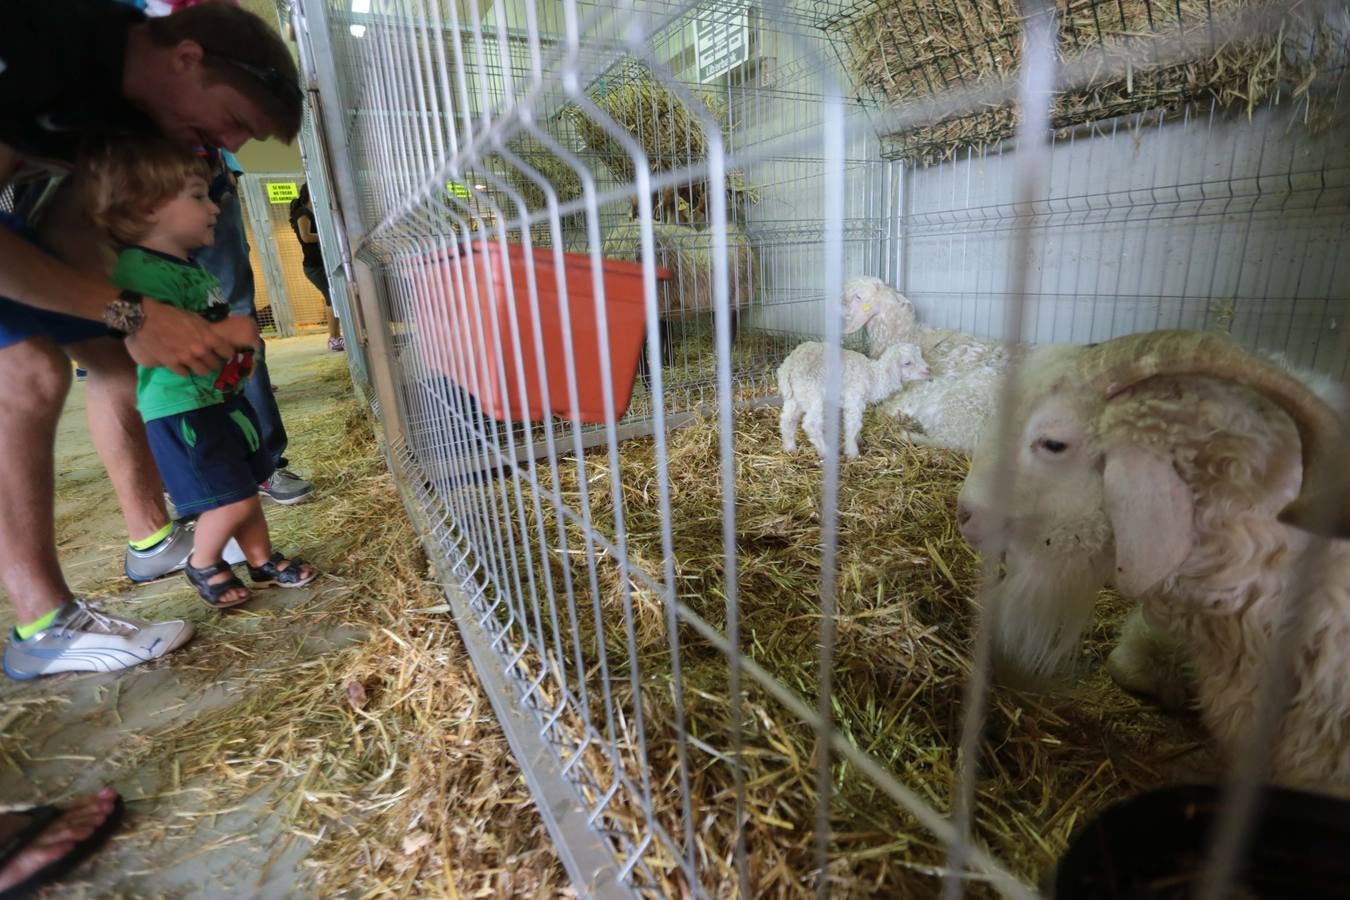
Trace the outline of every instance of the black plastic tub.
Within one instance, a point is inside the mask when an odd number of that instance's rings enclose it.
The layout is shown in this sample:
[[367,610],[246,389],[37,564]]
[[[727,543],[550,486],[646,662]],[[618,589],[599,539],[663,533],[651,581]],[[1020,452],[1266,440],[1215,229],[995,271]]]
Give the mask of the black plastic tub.
[[[1221,814],[1218,787],[1192,785],[1160,789],[1111,805],[1073,837],[1054,874],[1053,896],[1058,900],[1180,900],[1193,897],[1199,885],[1213,829]],[[1243,870],[1231,897],[1235,900],[1335,900],[1350,898],[1350,802],[1316,794],[1272,788],[1264,792],[1253,836],[1243,857]]]

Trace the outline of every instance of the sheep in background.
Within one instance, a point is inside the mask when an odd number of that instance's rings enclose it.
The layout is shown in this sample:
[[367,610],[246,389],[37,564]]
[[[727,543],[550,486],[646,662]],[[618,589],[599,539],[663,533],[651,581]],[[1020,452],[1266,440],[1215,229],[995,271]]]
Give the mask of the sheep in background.
[[[842,349],[840,395],[845,453],[849,459],[859,456],[858,441],[865,406],[878,402],[901,388],[904,384],[929,377],[929,369],[917,347],[908,343],[899,343],[892,346],[876,360],[871,360],[862,354]],[[824,416],[825,344],[808,341],[794,348],[777,371],[778,388],[783,402],[780,418],[780,428],[785,452],[792,453],[797,450],[796,435],[798,422],[821,457],[825,455]]]
[[[1235,752],[1252,721],[1275,625],[1286,602],[1305,602],[1313,620],[1295,657],[1295,692],[1274,740],[1274,777],[1284,783],[1350,791],[1350,487],[1343,459],[1350,441],[1347,423],[1305,385],[1276,366],[1214,334],[1159,332],[1120,338],[1093,346],[1046,346],[1030,353],[1018,402],[1009,410],[1015,478],[1005,511],[993,509],[1000,464],[997,435],[983,436],[958,502],[958,517],[967,540],[978,549],[1001,548],[1002,575],[991,591],[988,611],[998,657],[1016,669],[1042,675],[1054,672],[1076,652],[1100,588],[1109,582],[1142,606],[1112,658],[1113,675],[1153,678],[1177,667],[1149,660],[1168,644],[1154,641],[1147,624],[1181,640],[1189,652],[1201,716],[1226,754]],[[1329,538],[1326,568],[1317,573],[1310,597],[1291,596],[1312,527]]]
[[845,334],[866,328],[870,356],[876,358],[896,342],[916,343],[932,368],[932,378],[895,394],[880,407],[888,415],[915,420],[924,431],[907,435],[919,444],[972,453],[984,423],[991,418],[997,401],[1000,379],[1012,360],[1007,348],[996,342],[971,336],[955,330],[925,326],[917,321],[914,306],[909,299],[876,277],[855,277],[845,284],[843,298]]
[[[916,443],[973,454],[985,423],[993,420],[1003,377],[1014,359],[1024,355],[1029,348],[1023,344],[1011,349],[997,342],[950,329],[931,327],[918,322],[912,301],[878,278],[867,276],[850,279],[843,290],[844,334],[866,328],[869,346],[868,355],[875,358],[897,341],[917,344],[932,370],[932,378],[897,393],[880,405],[886,415],[911,419],[924,429],[906,435]],[[1296,365],[1279,353],[1266,353],[1268,359],[1301,380],[1343,417],[1350,422],[1350,390],[1345,385]]]

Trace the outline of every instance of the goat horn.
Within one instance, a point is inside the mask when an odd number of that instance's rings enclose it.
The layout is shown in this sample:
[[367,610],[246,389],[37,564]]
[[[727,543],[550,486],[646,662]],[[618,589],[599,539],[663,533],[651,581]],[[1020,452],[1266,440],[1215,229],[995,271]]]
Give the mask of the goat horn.
[[1285,410],[1296,425],[1301,442],[1303,468],[1300,494],[1278,515],[1281,522],[1326,537],[1350,540],[1350,469],[1345,458],[1350,446],[1347,424],[1297,378],[1217,335],[1185,331],[1160,331],[1131,335],[1105,342],[1086,351],[1079,363],[1079,373],[1106,400],[1139,383],[1158,376],[1209,376],[1229,380],[1258,392]]

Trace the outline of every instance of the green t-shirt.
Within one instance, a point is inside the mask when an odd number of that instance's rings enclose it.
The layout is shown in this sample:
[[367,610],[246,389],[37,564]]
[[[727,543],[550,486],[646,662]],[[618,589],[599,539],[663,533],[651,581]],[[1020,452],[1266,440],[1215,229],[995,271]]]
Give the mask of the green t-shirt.
[[[199,266],[155,251],[134,247],[120,252],[112,280],[116,285],[185,310],[206,315],[209,308],[223,308],[219,311],[228,315],[228,304],[217,279]],[[220,404],[238,392],[251,366],[251,351],[244,351],[208,375],[178,375],[166,368],[138,367],[137,408],[145,421]]]

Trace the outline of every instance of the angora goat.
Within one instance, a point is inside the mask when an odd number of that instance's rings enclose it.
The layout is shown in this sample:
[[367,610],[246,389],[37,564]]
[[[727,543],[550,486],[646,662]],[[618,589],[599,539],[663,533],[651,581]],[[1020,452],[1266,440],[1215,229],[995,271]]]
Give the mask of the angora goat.
[[[1295,693],[1273,742],[1276,780],[1342,791],[1350,789],[1350,489],[1344,462],[1350,439],[1345,421],[1302,383],[1280,368],[1218,336],[1187,332],[1158,332],[1120,338],[1093,346],[1047,346],[1030,353],[1018,402],[1010,409],[1014,478],[1003,517],[994,507],[1000,464],[997,434],[982,437],[958,502],[958,516],[967,541],[986,552],[1002,552],[1003,571],[988,609],[999,658],[1024,672],[1050,673],[1075,654],[1100,588],[1109,582],[1142,606],[1143,618],[1183,642],[1191,657],[1200,712],[1225,754],[1233,754],[1252,721],[1276,622],[1285,603],[1304,603],[1313,620],[1295,656]],[[1164,647],[1135,619],[1112,657],[1117,671],[1139,671],[1142,659]],[[1325,568],[1313,574],[1310,597],[1293,596],[1311,530],[1328,537]]]
[[887,415],[909,417],[923,426],[923,433],[910,435],[918,443],[972,453],[984,423],[991,418],[997,398],[1000,380],[1010,361],[1008,350],[1000,344],[948,329],[927,327],[917,321],[912,301],[877,278],[858,277],[845,284],[843,304],[845,334],[866,327],[871,357],[876,358],[897,342],[916,343],[932,368],[932,379],[909,387],[888,399],[881,408]]
[[[909,382],[929,378],[929,370],[916,345],[901,343],[892,346],[875,361],[850,350],[842,350],[840,395],[845,453],[851,459],[859,455],[857,442],[865,407],[885,398]],[[795,347],[777,370],[778,387],[783,401],[780,424],[784,450],[789,453],[797,451],[796,434],[799,420],[813,446],[823,458],[825,451],[824,430],[825,344],[808,341]]]

